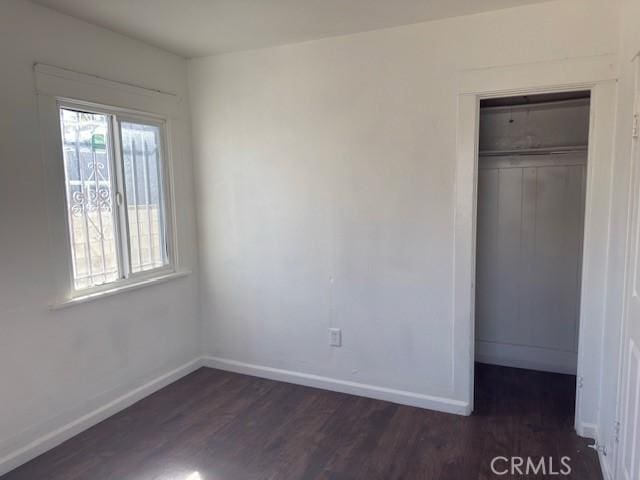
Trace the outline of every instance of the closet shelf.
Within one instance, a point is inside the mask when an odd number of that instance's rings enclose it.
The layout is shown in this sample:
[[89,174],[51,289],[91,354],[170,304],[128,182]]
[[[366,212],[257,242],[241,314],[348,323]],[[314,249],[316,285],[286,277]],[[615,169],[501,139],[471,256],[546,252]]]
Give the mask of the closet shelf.
[[566,154],[576,152],[582,152],[587,151],[588,148],[585,144],[580,146],[550,147],[545,147],[525,149],[499,150],[479,150],[479,156],[502,156],[525,155],[537,155],[560,154]]

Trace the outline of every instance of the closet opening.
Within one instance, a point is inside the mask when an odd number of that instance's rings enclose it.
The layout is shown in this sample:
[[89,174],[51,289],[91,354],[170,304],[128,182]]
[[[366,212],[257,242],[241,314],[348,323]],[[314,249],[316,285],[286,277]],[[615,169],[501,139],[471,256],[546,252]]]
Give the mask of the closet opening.
[[585,201],[590,115],[590,91],[517,96],[480,100],[476,241],[475,339],[475,412],[496,408],[506,408],[511,412],[532,412],[550,409],[558,422],[572,429],[575,410]]

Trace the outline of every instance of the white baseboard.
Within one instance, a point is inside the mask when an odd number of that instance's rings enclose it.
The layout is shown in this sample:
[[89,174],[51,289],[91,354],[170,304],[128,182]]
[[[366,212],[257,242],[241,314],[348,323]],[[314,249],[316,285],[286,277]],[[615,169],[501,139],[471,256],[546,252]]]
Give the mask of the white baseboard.
[[347,381],[298,372],[256,365],[215,357],[197,358],[134,389],[58,428],[37,438],[0,459],[0,476],[12,470],[58,445],[171,383],[203,366],[275,380],[388,401],[395,403],[468,416],[471,412],[469,403],[457,400]]
[[577,353],[531,346],[505,344],[480,340],[476,340],[475,345],[475,358],[478,362],[497,365],[566,374],[576,375],[577,359]]
[[5,456],[0,459],[0,476],[10,471],[58,445],[81,432],[91,427],[160,389],[203,366],[203,358],[197,358],[132,390],[62,426],[36,439]]
[[203,366],[280,381],[371,398],[438,411],[462,415],[468,415],[472,412],[469,403],[462,401],[448,398],[433,396],[407,391],[348,381],[322,376],[246,363],[218,357],[204,357]]

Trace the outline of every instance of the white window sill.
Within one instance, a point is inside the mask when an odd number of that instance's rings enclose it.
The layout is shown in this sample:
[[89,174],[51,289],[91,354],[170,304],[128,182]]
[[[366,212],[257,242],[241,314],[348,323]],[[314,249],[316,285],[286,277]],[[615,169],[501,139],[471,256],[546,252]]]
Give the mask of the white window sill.
[[50,310],[57,310],[67,308],[76,305],[89,302],[121,293],[130,291],[180,278],[186,277],[192,273],[191,271],[182,271],[178,272],[173,272],[146,279],[130,283],[117,285],[112,288],[84,295],[78,296],[58,302],[54,303],[49,306]]

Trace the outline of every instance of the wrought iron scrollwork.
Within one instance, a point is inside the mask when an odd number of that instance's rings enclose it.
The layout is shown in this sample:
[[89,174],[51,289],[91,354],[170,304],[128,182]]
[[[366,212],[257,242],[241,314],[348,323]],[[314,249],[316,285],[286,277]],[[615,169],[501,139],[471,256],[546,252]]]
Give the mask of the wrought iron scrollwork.
[[[72,191],[70,210],[74,216],[80,216],[97,211],[104,212],[111,212],[112,206],[112,195],[110,182],[101,173],[105,168],[104,163],[97,161],[90,163],[89,167],[93,170],[92,178],[86,180],[78,183],[79,190]],[[99,180],[96,182],[94,174],[98,174]]]

